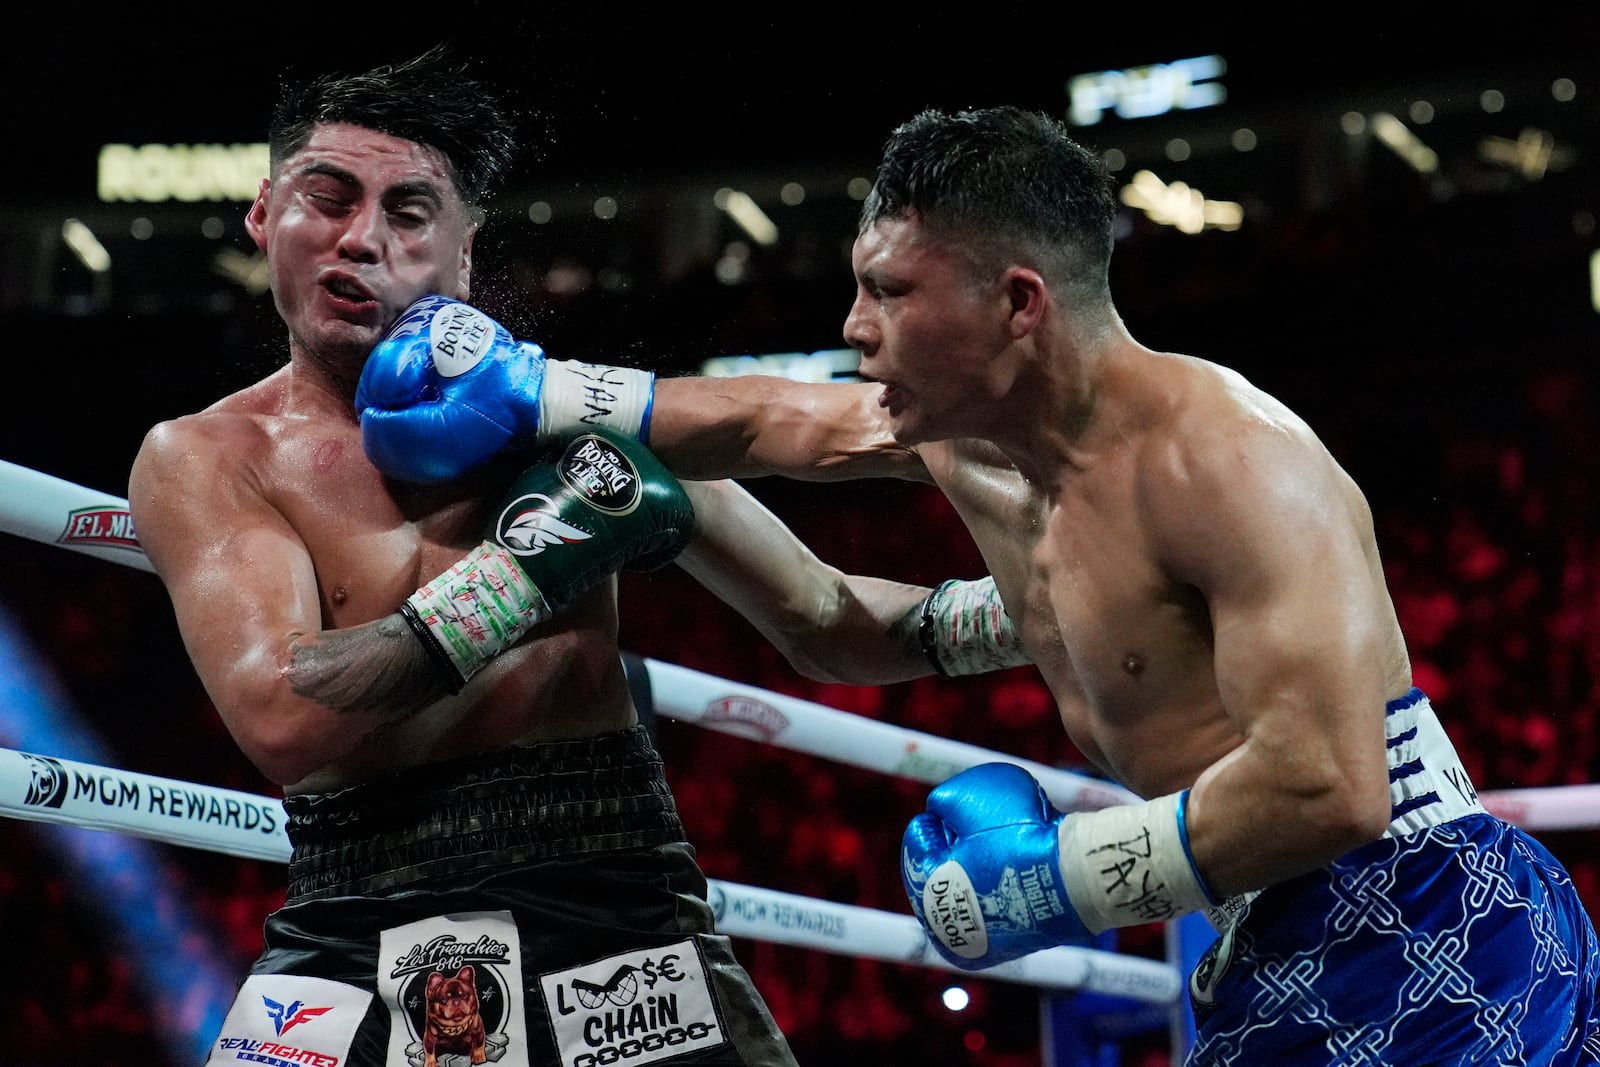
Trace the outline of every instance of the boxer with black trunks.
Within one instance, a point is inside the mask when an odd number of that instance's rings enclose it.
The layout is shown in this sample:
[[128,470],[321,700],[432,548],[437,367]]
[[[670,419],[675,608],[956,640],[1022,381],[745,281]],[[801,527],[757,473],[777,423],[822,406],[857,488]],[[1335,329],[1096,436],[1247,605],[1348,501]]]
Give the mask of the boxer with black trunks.
[[[790,1046],[715,924],[651,735],[639,721],[617,643],[616,570],[661,565],[681,552],[698,525],[735,524],[724,548],[782,557],[744,560],[743,572],[800,583],[751,613],[760,626],[805,637],[787,616],[813,594],[874,607],[836,617],[907,677],[932,672],[900,635],[929,590],[843,575],[823,566],[736,486],[682,488],[636,440],[649,410],[614,404],[606,426],[586,406],[595,394],[583,366],[549,364],[545,435],[538,450],[490,463],[446,484],[416,485],[385,477],[364,454],[354,395],[368,352],[383,335],[417,327],[400,314],[427,293],[467,298],[481,203],[513,157],[508,124],[484,86],[440,49],[410,61],[287,88],[271,124],[271,170],[245,220],[266,258],[274,300],[288,331],[288,362],[257,383],[149,431],[131,470],[129,501],[144,549],[167,588],[193,664],[233,738],[261,772],[284,788],[292,853],[286,904],[265,922],[265,945],[213,1046],[209,1063],[434,1064],[451,1055],[507,1067],[669,1062],[794,1067]],[[459,306],[437,320],[429,344],[463,373],[483,351],[482,321]],[[618,372],[633,396],[648,396],[649,374]],[[414,461],[445,455],[463,442],[434,441]]]
[[[1145,802],[1063,816],[1026,771],[1007,763],[975,767],[936,787],[906,828],[899,858],[910,905],[947,961],[974,970],[1118,928],[1207,910],[1220,936],[1190,980],[1198,1034],[1189,1065],[1573,1066],[1600,1062],[1600,946],[1568,873],[1534,838],[1484,811],[1431,703],[1415,686],[1364,495],[1302,419],[1235,372],[1206,360],[1148,349],[1129,334],[1109,295],[1114,205],[1105,165],[1050,117],[1001,106],[956,114],[923,112],[892,133],[862,212],[853,257],[858,293],[844,326],[868,383],[808,385],[770,377],[662,379],[632,405],[652,411],[644,439],[680,478],[781,474],[817,480],[884,475],[932,479],[975,537],[993,578],[936,591],[924,601],[924,646],[941,672],[987,668],[1017,640],[1041,670],[1077,749]],[[489,371],[441,380],[411,341],[377,347],[363,383],[369,454],[400,476],[438,477],[397,460],[391,440],[413,455],[472,410],[494,413],[463,458],[518,454],[538,413],[516,355]],[[823,669],[875,682],[840,645]]]

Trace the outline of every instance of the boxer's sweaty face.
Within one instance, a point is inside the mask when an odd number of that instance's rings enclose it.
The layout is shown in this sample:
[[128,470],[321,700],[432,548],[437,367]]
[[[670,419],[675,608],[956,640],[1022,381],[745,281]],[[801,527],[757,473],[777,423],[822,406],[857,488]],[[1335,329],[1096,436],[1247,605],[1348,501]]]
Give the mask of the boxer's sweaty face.
[[880,220],[857,237],[851,257],[858,284],[856,299],[845,322],[845,340],[861,352],[861,373],[885,385],[879,403],[887,409],[896,439],[903,444],[971,434],[984,428],[968,425],[977,410],[970,405],[991,393],[993,387],[987,380],[992,344],[1003,335],[996,332],[992,313],[1001,309],[974,280],[970,269],[952,248],[931,238],[913,218]]
[[283,162],[252,208],[246,224],[268,257],[269,275],[278,309],[290,328],[291,337],[307,349],[331,357],[339,353],[362,358],[404,308],[419,296],[433,291],[465,299],[474,225],[450,178],[449,166],[439,153],[413,142],[346,123],[318,126],[304,147]]

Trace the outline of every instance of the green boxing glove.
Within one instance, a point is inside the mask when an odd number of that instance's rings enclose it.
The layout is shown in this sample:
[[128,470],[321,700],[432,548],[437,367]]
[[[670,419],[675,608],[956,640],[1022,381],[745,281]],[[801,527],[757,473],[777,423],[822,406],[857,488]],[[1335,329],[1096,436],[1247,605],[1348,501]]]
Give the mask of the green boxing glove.
[[548,458],[523,472],[512,484],[483,543],[456,564],[415,591],[400,611],[438,664],[452,693],[528,630],[554,616],[588,590],[620,569],[649,569],[670,563],[692,536],[695,518],[692,504],[677,481],[644,445],[617,432],[596,430],[571,438],[553,463]]

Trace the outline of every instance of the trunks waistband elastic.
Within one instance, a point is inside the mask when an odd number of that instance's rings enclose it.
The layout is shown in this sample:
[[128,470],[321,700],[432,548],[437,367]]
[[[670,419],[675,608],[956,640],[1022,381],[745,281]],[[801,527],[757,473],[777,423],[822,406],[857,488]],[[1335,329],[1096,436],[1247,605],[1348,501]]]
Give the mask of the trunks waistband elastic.
[[658,755],[644,725],[588,738],[520,746],[410,768],[331,793],[286,796],[287,833],[293,847],[288,872],[287,903],[338,895],[371,895],[413,885],[437,875],[459,884],[474,872],[594,852],[652,847],[684,840],[683,829]]
[[1400,837],[1470,814],[1485,812],[1472,782],[1425,694],[1415,687],[1404,696],[1387,703],[1385,724],[1391,799],[1391,823],[1384,836]]
[[[1390,787],[1391,821],[1383,836],[1398,839],[1467,815],[1486,812],[1458,755],[1425,694],[1414,686],[1406,695],[1386,703],[1385,729]],[[1222,930],[1231,925],[1257,894],[1257,890],[1227,899],[1206,911],[1214,928]]]

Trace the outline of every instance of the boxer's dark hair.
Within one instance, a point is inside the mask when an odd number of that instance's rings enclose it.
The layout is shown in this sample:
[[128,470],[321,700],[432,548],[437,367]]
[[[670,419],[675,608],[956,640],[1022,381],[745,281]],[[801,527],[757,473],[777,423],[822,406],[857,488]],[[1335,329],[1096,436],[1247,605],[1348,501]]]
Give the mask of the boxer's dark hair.
[[1101,158],[1075,141],[1058,119],[1012,105],[952,112],[927,109],[895,128],[887,140],[872,188],[861,209],[858,223],[862,233],[881,220],[916,216],[924,229],[960,243],[978,271],[987,270],[1022,254],[1057,284],[1073,283],[1097,291],[1103,284],[1113,245],[1114,200],[1109,172]]
[[468,74],[468,64],[442,43],[409,60],[378,66],[358,74],[322,74],[300,84],[285,83],[271,119],[268,140],[273,171],[308,142],[315,125],[331,123],[347,123],[425,145],[444,156],[459,195],[467,205],[480,205],[495,191],[511,167],[517,150],[514,125],[487,85]]

